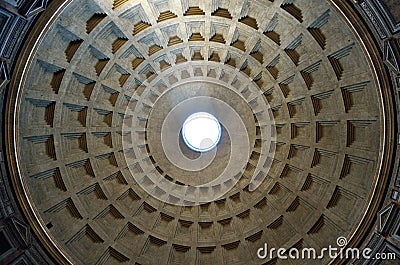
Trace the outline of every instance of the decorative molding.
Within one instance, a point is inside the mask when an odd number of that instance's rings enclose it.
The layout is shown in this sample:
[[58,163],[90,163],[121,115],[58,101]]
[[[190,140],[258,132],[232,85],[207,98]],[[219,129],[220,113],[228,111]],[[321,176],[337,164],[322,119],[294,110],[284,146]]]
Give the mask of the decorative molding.
[[391,234],[395,231],[389,231],[395,227],[396,227],[396,223],[398,224],[400,216],[399,215],[399,208],[393,203],[391,203],[378,212],[378,232],[384,236],[386,236]]
[[47,6],[48,2],[48,0],[36,0],[32,1],[27,1],[23,4],[19,10],[19,11],[24,17],[29,18],[34,16],[45,10]]
[[369,19],[372,24],[379,35],[381,39],[385,39],[388,36],[386,32],[385,33],[385,28],[383,23],[380,17],[378,12],[376,10],[370,3],[368,0],[359,3],[362,9]]
[[391,10],[388,10],[388,7],[382,2],[385,0],[381,0],[377,1],[374,1],[375,4],[389,26],[392,33],[393,34],[400,32],[400,19],[399,21],[395,21],[391,14]]
[[27,29],[28,21],[24,18],[17,15],[8,10],[4,9],[0,7],[0,21],[6,21],[0,25],[1,30],[0,33],[0,43],[3,45],[0,45],[0,56],[7,59],[12,59],[12,57],[16,55],[14,51],[17,50],[22,41],[22,38],[17,38],[14,36],[24,36]]
[[391,70],[397,74],[399,74],[400,72],[400,51],[398,41],[394,39],[390,39],[384,42],[384,58],[383,58],[385,63],[389,68]]
[[3,90],[4,90],[6,86],[10,81],[10,79],[7,65],[5,59],[1,58],[0,59],[0,94],[1,94]]
[[[389,242],[383,237],[376,233],[374,233],[367,245],[364,247],[373,250],[370,254],[371,257],[373,257],[378,253],[395,253],[397,261],[400,257],[400,252],[399,248],[394,245],[390,242]],[[351,264],[358,265],[379,264],[378,260],[373,261],[365,259],[364,257],[359,257],[361,258],[356,260]]]

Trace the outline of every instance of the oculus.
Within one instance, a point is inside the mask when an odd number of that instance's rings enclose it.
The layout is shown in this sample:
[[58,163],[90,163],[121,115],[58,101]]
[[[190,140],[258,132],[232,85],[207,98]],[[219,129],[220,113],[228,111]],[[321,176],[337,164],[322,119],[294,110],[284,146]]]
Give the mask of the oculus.
[[182,133],[183,139],[186,145],[191,149],[198,152],[206,152],[211,150],[216,147],[220,140],[221,136],[221,127],[219,122],[217,118],[211,114],[206,112],[198,112],[191,115],[187,118],[183,124],[182,129]]

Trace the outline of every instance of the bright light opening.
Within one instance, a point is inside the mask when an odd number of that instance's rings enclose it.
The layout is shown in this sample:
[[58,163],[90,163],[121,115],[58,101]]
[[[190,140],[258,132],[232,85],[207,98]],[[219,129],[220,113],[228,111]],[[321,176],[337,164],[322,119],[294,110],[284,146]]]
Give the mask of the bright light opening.
[[214,148],[219,143],[221,136],[221,127],[219,121],[212,115],[208,113],[204,112],[198,112],[189,116],[185,121],[182,128],[182,133],[184,141],[189,148],[195,151],[204,152],[208,151]]

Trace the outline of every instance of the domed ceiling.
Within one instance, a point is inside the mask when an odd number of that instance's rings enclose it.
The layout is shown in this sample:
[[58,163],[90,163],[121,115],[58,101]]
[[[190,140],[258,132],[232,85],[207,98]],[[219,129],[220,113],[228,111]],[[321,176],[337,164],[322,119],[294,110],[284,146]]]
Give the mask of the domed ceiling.
[[[367,212],[379,179],[384,153],[385,125],[381,91],[364,46],[331,2],[318,0],[206,1],[73,0],[63,3],[32,52],[19,89],[14,116],[16,164],[32,214],[36,217],[51,245],[69,261],[78,264],[258,264],[268,261],[289,264],[276,259],[260,260],[256,251],[266,243],[271,247],[298,248],[313,247],[317,249],[336,244],[337,237],[345,237],[350,241],[357,231]],[[210,112],[219,120],[222,130],[220,143],[211,152],[196,153],[185,145],[180,131],[184,120],[193,112]],[[329,263],[329,256],[321,260],[296,262],[307,264]]]

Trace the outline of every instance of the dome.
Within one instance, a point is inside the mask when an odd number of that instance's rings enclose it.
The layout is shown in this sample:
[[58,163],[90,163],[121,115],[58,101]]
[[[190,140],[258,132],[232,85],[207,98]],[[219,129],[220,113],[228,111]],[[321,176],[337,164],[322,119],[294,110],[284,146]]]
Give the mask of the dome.
[[[33,27],[19,58],[6,118],[12,129],[7,131],[11,170],[20,203],[36,233],[58,262],[77,264],[268,264],[292,264],[274,256],[263,259],[256,254],[266,244],[273,248],[297,249],[312,248],[320,251],[329,245],[343,247],[359,246],[382,201],[383,191],[387,186],[394,146],[392,104],[385,74],[380,69],[375,45],[367,35],[359,19],[352,16],[343,1],[299,0],[202,1],[198,0],[167,1],[163,0],[82,0],[60,1],[54,0]],[[326,264],[340,260],[327,255],[318,260],[295,261],[300,264]],[[347,243],[338,246],[340,237]]]

